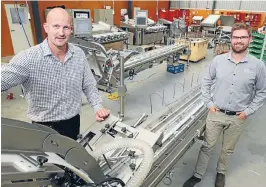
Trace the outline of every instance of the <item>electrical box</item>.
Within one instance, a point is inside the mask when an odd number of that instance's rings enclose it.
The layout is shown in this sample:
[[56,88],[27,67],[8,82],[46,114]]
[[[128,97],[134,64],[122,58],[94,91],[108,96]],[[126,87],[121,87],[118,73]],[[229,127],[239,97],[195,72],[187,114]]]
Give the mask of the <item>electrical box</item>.
[[91,13],[89,9],[72,9],[73,28],[73,35],[76,36],[84,36],[86,37],[91,35],[92,33],[92,28]]
[[114,25],[114,22],[113,9],[95,9],[94,12],[94,22],[96,23],[100,21],[101,21],[110,25]]
[[136,17],[135,24],[137,28],[146,28],[148,24],[148,11],[146,10],[137,10],[136,15]]

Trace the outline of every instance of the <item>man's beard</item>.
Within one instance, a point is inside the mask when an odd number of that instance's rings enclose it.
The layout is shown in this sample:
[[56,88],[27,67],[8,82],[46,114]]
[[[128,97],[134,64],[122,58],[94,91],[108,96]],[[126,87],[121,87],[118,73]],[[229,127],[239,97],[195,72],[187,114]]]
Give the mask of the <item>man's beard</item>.
[[[243,43],[235,43],[237,44],[232,44],[231,47],[232,47],[232,51],[235,53],[242,53],[246,51],[248,47],[248,45],[245,46]],[[240,48],[235,47],[235,45],[236,45],[239,44],[243,46]]]

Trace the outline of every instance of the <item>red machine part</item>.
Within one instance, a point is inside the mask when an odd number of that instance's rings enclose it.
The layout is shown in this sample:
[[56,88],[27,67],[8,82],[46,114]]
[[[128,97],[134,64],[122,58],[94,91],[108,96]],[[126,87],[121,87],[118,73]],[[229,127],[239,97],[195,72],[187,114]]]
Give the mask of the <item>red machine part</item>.
[[190,23],[190,10],[182,10],[176,9],[168,10],[160,9],[159,12],[159,18],[161,18],[165,19],[169,21],[173,21],[174,18],[184,18],[185,20],[186,25],[189,25]]
[[184,18],[186,25],[186,26],[190,25],[190,10],[181,10],[181,11],[180,15],[181,13],[180,17]]
[[262,15],[261,14],[253,13],[249,13],[233,12],[227,12],[227,15],[233,15],[235,19],[235,20],[236,23],[240,22],[244,23],[249,22],[251,27],[258,27],[260,23],[262,18],[261,19]]
[[159,18],[161,18],[167,20],[168,20],[168,10],[162,9],[160,9],[159,12]]
[[176,18],[180,18],[183,17],[182,12],[182,10],[177,10],[176,13]]
[[261,21],[261,14],[257,14],[251,13],[249,15],[249,21],[251,26],[254,27],[258,27]]
[[244,13],[236,12],[227,12],[227,16],[228,15],[234,16],[236,24],[238,22],[245,22],[245,14]]
[[169,10],[168,13],[168,19],[169,21],[173,21],[174,18],[178,18],[177,15],[178,10]]

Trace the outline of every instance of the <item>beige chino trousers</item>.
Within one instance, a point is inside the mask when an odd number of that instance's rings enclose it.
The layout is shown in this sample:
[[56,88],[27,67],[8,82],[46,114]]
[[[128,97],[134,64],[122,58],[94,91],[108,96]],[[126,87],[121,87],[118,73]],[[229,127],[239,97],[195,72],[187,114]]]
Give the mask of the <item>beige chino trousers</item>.
[[222,149],[219,160],[217,164],[217,172],[224,174],[226,173],[228,166],[229,157],[233,154],[235,147],[244,128],[244,120],[239,119],[237,115],[229,115],[219,112],[213,113],[209,112],[206,121],[206,129],[204,135],[205,146],[203,144],[199,153],[195,170],[194,176],[198,178],[202,178],[206,170],[208,163],[210,155],[219,138],[222,132]]

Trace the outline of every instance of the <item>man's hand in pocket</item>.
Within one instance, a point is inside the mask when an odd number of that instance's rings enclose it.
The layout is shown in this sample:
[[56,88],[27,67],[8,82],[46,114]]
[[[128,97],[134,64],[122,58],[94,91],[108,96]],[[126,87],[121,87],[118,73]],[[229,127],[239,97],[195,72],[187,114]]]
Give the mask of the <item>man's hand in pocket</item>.
[[211,113],[215,113],[220,110],[214,106],[211,106],[209,109],[209,110]]
[[246,115],[245,112],[238,112],[237,114],[239,119],[244,120],[248,117]]

